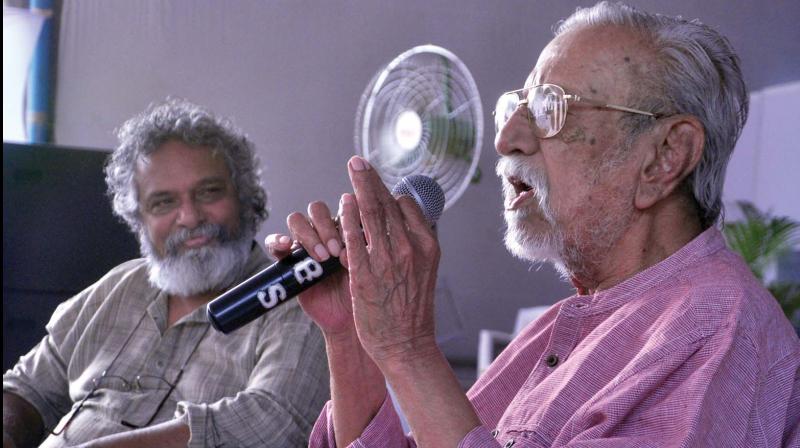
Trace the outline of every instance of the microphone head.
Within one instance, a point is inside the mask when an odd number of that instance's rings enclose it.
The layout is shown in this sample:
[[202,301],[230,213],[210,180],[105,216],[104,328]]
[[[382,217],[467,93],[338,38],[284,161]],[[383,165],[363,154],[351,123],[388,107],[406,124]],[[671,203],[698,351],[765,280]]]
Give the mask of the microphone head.
[[423,175],[416,174],[403,177],[393,188],[391,192],[393,196],[408,195],[412,197],[417,203],[430,225],[434,225],[441,216],[445,203],[445,195],[442,189],[434,179]]

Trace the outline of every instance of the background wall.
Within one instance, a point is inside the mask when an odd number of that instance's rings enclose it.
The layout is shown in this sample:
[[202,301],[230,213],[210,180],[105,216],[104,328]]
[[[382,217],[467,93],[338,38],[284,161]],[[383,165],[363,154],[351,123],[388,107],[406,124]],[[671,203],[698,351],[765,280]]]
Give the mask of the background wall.
[[[354,114],[362,91],[373,74],[400,52],[416,45],[430,43],[450,49],[464,61],[475,77],[486,112],[484,144],[480,164],[484,180],[470,188],[439,222],[443,254],[440,273],[441,297],[452,297],[442,303],[445,350],[452,359],[474,359],[478,328],[511,329],[517,308],[553,302],[572,293],[549,267],[531,267],[510,257],[500,243],[503,228],[499,182],[494,175],[493,126],[489,112],[500,92],[521,87],[541,50],[551,37],[552,24],[590,1],[527,0],[489,1],[484,0],[326,1],[279,0],[267,1],[189,1],[64,0],[61,26],[56,107],[56,140],[58,144],[111,148],[116,144],[112,131],[129,117],[168,95],[185,97],[233,119],[255,140],[262,159],[272,214],[260,235],[285,230],[284,217],[293,210],[304,210],[307,203],[318,198],[335,205],[341,192],[350,190],[344,166],[355,150],[353,143]],[[697,0],[637,0],[630,3],[650,11],[700,18],[729,37],[742,58],[743,70],[752,90],[800,79],[800,1]],[[746,163],[733,178],[752,176]],[[798,192],[798,181],[787,179]]]

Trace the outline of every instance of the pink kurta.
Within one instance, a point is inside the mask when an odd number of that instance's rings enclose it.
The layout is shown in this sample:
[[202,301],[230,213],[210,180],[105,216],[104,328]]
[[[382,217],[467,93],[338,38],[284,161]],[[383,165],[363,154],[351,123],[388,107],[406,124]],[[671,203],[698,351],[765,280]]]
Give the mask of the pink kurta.
[[[670,257],[610,289],[591,295],[575,295],[559,302],[529,326],[511,343],[467,394],[483,425],[473,429],[460,443],[461,447],[507,446],[528,447],[800,447],[800,341],[773,297],[762,287],[739,257],[727,249],[720,232],[712,227]],[[389,399],[353,446],[370,447],[414,446],[413,440],[404,435]],[[310,447],[335,447],[331,409],[329,402],[312,431]]]

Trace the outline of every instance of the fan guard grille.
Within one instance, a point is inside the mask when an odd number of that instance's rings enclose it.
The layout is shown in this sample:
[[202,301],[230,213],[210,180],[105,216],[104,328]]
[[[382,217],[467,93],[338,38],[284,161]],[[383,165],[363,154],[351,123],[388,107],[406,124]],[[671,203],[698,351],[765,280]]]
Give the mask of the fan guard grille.
[[454,203],[467,187],[477,166],[483,134],[483,120],[482,107],[476,84],[466,67],[454,54],[438,46],[425,45],[413,48],[401,54],[375,75],[362,95],[356,118],[355,141],[357,150],[377,169],[386,185],[391,188],[407,175],[419,174],[434,178],[445,192],[445,209]]

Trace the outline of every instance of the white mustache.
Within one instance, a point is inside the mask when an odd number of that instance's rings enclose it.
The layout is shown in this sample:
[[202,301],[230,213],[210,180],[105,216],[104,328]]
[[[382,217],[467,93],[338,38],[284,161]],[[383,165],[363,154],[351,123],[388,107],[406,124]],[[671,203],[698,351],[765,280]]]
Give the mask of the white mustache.
[[211,223],[205,223],[200,226],[192,230],[181,228],[177,230],[168,236],[165,244],[167,254],[172,255],[177,255],[181,244],[190,239],[199,237],[218,238],[220,243],[225,242],[230,239],[226,231],[222,225]]
[[532,167],[524,160],[522,156],[504,156],[499,159],[496,164],[496,173],[502,180],[505,193],[513,193],[514,189],[507,179],[513,176],[531,187],[541,206],[545,206],[544,202],[547,198],[549,189],[546,177],[541,170]]

